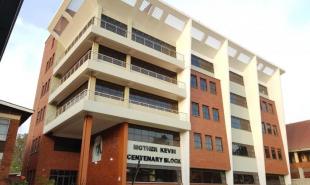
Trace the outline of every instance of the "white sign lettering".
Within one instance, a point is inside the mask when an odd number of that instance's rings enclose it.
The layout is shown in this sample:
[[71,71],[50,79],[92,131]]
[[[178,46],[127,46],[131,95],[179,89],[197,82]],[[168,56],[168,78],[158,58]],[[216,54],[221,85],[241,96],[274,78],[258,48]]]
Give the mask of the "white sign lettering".
[[138,161],[141,160],[141,164],[154,165],[171,166],[175,167],[179,167],[181,166],[180,153],[180,147],[164,145],[149,143],[144,142],[132,141],[128,140],[128,144],[127,163],[137,164]]

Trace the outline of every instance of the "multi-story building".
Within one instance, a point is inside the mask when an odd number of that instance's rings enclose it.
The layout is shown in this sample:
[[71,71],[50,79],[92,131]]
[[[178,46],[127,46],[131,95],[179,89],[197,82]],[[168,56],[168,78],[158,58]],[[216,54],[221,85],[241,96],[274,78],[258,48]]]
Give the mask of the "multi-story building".
[[283,110],[280,80],[283,70],[235,43],[161,1],[153,0],[104,0],[100,1],[88,0],[83,1],[65,0],[49,25],[50,37],[46,42],[34,108],[37,114],[33,117],[29,132],[24,170],[31,185],[39,178],[55,179],[56,184],[122,185],[131,183],[133,179],[140,184],[251,184],[290,184],[285,126],[283,119]]
[[33,111],[27,108],[14,104],[1,100],[0,101],[0,185],[5,185],[9,184],[10,180],[9,175],[15,147],[15,143],[18,129],[20,125],[21,125],[32,115]]
[[310,183],[310,120],[294,123],[286,125],[287,133],[288,146],[289,154],[290,170],[291,174],[292,182],[293,185],[300,185],[298,184],[309,185]]

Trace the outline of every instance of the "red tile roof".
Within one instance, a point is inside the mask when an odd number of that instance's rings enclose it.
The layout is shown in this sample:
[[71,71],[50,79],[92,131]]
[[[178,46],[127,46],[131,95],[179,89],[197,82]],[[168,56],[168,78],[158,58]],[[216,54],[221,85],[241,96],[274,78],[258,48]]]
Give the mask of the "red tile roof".
[[288,145],[288,149],[291,150],[297,150],[305,148],[310,148],[310,120],[306,120],[306,121],[299,122],[286,125],[287,135]]

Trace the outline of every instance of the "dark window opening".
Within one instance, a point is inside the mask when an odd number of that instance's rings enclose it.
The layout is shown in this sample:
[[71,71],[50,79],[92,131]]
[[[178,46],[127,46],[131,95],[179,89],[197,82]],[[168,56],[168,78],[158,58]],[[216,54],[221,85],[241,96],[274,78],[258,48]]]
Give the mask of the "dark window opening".
[[194,133],[194,139],[195,149],[201,149],[202,147],[201,134],[197,133]]
[[99,50],[98,59],[106,61],[120,66],[126,67],[126,54],[120,52],[104,46],[100,45],[99,46]]
[[233,143],[232,147],[232,151],[233,155],[248,157],[252,157],[253,158],[255,157],[254,148],[253,146],[249,145],[242,144],[238,143]]
[[191,110],[191,112],[193,116],[198,117],[199,117],[200,113],[199,112],[199,104],[194,102],[192,102],[191,107],[192,105]]
[[225,173],[226,172],[214,170],[200,169],[190,169],[190,183],[207,183],[222,184],[226,184],[226,180]]
[[234,82],[243,86],[244,84],[243,77],[240,75],[230,71],[229,73],[230,81]]
[[77,171],[61,170],[56,170],[54,169],[50,171],[50,179],[55,181],[55,185],[76,185],[77,173]]
[[119,85],[115,84],[105,81],[97,79],[96,78],[96,83],[95,94],[97,95],[106,97],[119,100],[123,100],[124,96],[124,87]]
[[205,60],[194,55],[191,55],[191,61],[192,65],[196,66],[197,67],[201,68],[208,71],[212,73],[214,73],[214,67],[212,63]]
[[124,37],[127,37],[127,25],[123,23],[105,15],[102,15],[101,18],[101,27],[115,33]]
[[[178,182],[180,179],[180,171],[174,170],[158,169],[140,168],[136,178],[136,182]],[[136,173],[136,168],[130,167],[128,167],[127,170],[126,179],[127,177],[127,182],[132,182],[132,180],[134,176]]]
[[54,143],[54,151],[58,151],[71,152],[79,153],[81,149],[81,140],[77,139],[64,138],[60,137],[53,137]]
[[197,89],[198,86],[197,83],[198,85],[197,81],[197,77],[195,75],[191,75],[191,88],[193,88]]

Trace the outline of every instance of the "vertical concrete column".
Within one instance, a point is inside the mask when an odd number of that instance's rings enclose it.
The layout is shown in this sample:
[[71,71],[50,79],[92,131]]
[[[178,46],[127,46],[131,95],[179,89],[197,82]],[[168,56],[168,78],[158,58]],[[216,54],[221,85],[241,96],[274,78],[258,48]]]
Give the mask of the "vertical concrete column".
[[251,127],[254,147],[255,151],[256,160],[256,164],[258,172],[259,181],[262,185],[266,184],[265,159],[263,138],[261,121],[260,98],[258,84],[257,59],[255,55],[244,71],[244,84],[246,96],[248,107],[249,119]]
[[[281,134],[286,162],[289,171],[290,167],[289,160],[289,155],[288,149],[286,127],[284,116],[284,109],[282,92],[281,81],[281,73],[280,69],[276,69],[274,73],[270,79],[267,84],[268,88],[268,92],[270,99],[274,100],[276,108],[279,123],[279,127]],[[287,184],[291,184],[291,177],[288,173],[288,175],[285,175],[285,183]]]
[[[182,185],[189,185],[190,183],[190,154],[190,127],[191,127],[190,120],[190,85],[191,63],[191,36],[192,20],[188,20],[182,33],[178,39],[176,43],[176,52],[181,54],[184,56],[179,61],[184,63],[185,70],[178,72],[178,80],[183,82],[187,84],[186,89],[186,99],[180,100],[178,105],[179,107],[179,111],[185,114],[184,118],[185,119],[181,121],[186,121],[188,125],[188,129],[181,133],[180,134],[180,139],[181,161],[181,167]],[[180,58],[177,56],[178,60]],[[180,115],[180,120],[182,115]]]
[[126,69],[126,70],[130,71],[131,69],[131,57],[128,53],[126,56],[126,67],[125,65]]
[[87,93],[89,101],[90,100],[95,100],[95,94],[96,82],[96,78],[92,75],[90,75],[89,78],[88,85],[88,89]]
[[87,181],[87,172],[89,157],[90,144],[91,136],[91,132],[93,123],[93,119],[92,116],[86,115],[84,119],[83,128],[82,140],[80,158],[79,164],[78,183],[76,184],[81,185],[86,185]]
[[93,60],[97,60],[98,59],[99,49],[99,44],[95,42],[93,42],[91,50],[91,59]]
[[294,152],[294,156],[296,164],[297,163],[299,163],[299,159],[298,154],[297,152]]
[[127,25],[127,38],[130,40],[132,40],[132,32],[133,22],[132,18],[128,18]]
[[124,105],[125,107],[129,107],[129,100],[130,92],[130,88],[126,86],[124,90]]
[[304,173],[304,172],[303,168],[299,167],[298,166],[298,170],[300,179],[304,179],[305,178]]
[[[231,126],[230,124],[231,120],[230,99],[230,87],[229,72],[229,68],[228,47],[228,42],[226,39],[217,53],[214,59],[214,73],[216,78],[220,79],[221,83],[222,96],[223,100],[223,105],[225,120],[227,138],[228,146],[228,151],[232,151],[232,141]],[[232,153],[233,152],[229,152],[229,156],[231,169],[232,170],[226,171],[226,182],[228,185],[232,185],[233,183],[233,166]]]

